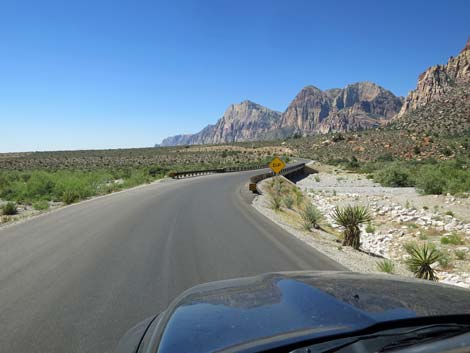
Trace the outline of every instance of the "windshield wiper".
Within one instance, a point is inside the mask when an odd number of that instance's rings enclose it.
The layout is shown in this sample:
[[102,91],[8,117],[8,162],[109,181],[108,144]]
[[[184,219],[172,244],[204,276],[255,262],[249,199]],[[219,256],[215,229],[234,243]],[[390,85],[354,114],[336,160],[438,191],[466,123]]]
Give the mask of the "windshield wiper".
[[322,353],[329,353],[345,351],[354,352],[354,347],[358,348],[357,352],[388,352],[419,344],[428,343],[437,340],[443,340],[466,333],[470,333],[470,325],[464,324],[435,324],[411,328],[404,328],[388,330],[371,334],[337,340],[310,346],[306,351]]
[[422,327],[418,330],[414,332],[410,332],[399,335],[396,340],[385,345],[379,352],[387,352],[419,344],[431,342],[437,340],[442,340],[468,332],[470,332],[470,325],[431,325],[433,326]]

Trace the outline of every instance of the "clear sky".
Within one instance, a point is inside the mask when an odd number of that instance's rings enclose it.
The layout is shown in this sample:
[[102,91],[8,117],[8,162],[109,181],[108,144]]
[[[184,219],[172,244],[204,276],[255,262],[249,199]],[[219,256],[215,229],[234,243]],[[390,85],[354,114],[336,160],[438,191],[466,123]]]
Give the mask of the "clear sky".
[[247,0],[180,1],[60,0],[0,0],[0,152],[152,146],[168,135],[196,132],[222,115],[228,105],[248,99],[282,112],[302,87],[312,84],[322,89],[341,87],[357,81],[373,81],[399,95],[404,95],[416,85],[417,76],[429,66],[447,61],[448,57],[459,53],[470,33],[470,0],[379,1]]

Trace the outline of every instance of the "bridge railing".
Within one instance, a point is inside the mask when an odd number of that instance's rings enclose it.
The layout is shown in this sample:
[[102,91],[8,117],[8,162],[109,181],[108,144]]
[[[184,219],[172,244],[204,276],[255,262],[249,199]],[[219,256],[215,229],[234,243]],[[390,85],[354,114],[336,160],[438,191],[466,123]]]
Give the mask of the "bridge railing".
[[[275,172],[266,172],[268,173],[264,173],[250,177],[249,190],[253,192],[257,192],[257,183],[265,179],[275,176]],[[285,176],[289,176],[293,175],[297,173],[303,173],[303,172],[305,168],[305,163],[301,163],[284,168],[279,174]]]
[[175,172],[169,173],[169,177],[176,179],[181,179],[190,177],[201,176],[205,175],[222,173],[235,172],[262,169],[267,167],[266,165],[258,164],[259,165],[243,166],[239,166],[220,168],[216,169],[198,170],[189,171]]

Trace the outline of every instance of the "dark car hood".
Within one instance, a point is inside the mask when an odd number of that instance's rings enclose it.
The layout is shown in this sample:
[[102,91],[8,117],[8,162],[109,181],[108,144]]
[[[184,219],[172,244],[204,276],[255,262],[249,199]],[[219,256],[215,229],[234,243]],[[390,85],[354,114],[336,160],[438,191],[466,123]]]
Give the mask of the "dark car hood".
[[436,284],[431,282],[409,279],[388,275],[357,274],[348,272],[295,272],[293,273],[275,273],[254,277],[210,283],[193,287],[179,296],[155,322],[152,337],[145,340],[139,352],[156,351],[160,353],[175,352],[211,352],[263,339],[281,335],[285,337],[327,335],[334,333],[361,329],[380,322],[414,317],[459,314],[470,314],[470,290]]

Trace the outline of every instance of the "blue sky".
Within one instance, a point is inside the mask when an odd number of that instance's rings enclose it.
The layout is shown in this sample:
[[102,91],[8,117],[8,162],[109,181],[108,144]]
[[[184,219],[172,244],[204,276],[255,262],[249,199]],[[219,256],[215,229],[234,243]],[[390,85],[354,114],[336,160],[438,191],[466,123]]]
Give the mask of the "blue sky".
[[151,146],[169,135],[195,132],[218,119],[229,104],[249,99],[282,112],[302,87],[310,84],[326,89],[366,80],[376,82],[398,95],[404,95],[416,85],[417,76],[429,66],[447,61],[448,57],[459,53],[470,33],[470,0],[421,1],[331,1],[297,0],[129,1],[109,0],[46,1],[0,0],[0,152],[47,150],[132,147]]

